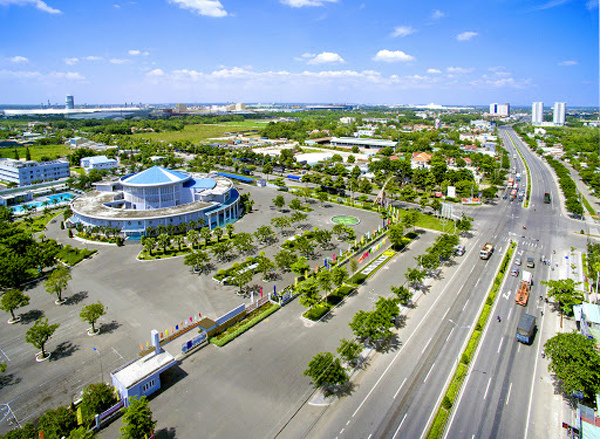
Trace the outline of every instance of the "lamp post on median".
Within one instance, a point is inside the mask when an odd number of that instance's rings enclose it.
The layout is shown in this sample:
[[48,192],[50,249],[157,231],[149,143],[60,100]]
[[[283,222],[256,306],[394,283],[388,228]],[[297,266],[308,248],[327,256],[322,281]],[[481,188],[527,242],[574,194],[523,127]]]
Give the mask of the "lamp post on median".
[[458,330],[463,329],[468,329],[472,327],[469,325],[463,326],[459,326],[459,324],[450,319],[447,320],[454,325],[456,327],[457,331],[457,335],[456,354],[456,364],[455,379],[457,378],[458,374],[458,368],[460,363],[459,354],[459,343]]
[[93,350],[97,353],[100,365],[101,375],[102,383],[104,383],[103,374],[103,370],[101,356],[97,348],[93,347]]

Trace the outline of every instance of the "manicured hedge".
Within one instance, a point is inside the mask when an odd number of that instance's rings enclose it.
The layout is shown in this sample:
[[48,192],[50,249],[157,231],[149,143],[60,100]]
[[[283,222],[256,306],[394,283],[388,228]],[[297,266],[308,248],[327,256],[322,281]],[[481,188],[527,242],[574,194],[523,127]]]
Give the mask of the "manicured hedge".
[[250,316],[233,325],[222,333],[209,339],[209,341],[217,346],[222,347],[245,332],[264,319],[279,309],[279,305],[274,304],[269,302],[269,303],[258,309],[258,313],[250,318]]

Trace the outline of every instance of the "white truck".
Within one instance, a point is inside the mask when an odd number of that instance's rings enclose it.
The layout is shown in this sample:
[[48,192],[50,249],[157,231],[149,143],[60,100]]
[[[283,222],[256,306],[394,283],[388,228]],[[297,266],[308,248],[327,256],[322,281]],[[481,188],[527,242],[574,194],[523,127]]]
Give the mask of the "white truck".
[[484,260],[485,260],[489,259],[494,249],[494,245],[491,243],[486,243],[480,252],[480,258]]

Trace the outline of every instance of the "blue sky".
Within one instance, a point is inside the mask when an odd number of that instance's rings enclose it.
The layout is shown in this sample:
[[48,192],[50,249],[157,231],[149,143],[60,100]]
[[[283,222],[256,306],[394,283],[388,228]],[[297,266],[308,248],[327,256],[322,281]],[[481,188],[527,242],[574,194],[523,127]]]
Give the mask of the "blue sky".
[[313,102],[407,104],[486,105],[495,101],[527,106],[533,101],[566,101],[568,106],[599,106],[599,21],[598,0],[449,0],[445,1],[359,0],[0,0],[0,104],[63,103],[65,94],[74,94],[76,104],[140,102],[146,103],[177,102]]

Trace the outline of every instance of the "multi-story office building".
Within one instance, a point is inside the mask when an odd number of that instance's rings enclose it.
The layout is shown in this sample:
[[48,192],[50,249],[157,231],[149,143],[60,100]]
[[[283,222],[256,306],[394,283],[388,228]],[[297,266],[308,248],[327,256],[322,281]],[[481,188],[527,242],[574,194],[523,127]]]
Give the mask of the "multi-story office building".
[[507,104],[503,104],[493,103],[494,104],[490,104],[490,110],[489,112],[490,116],[507,117],[511,116],[510,115],[510,104],[506,103]]
[[556,102],[554,103],[553,112],[553,122],[555,126],[564,126],[566,118],[566,103],[564,102]]
[[543,102],[534,102],[532,105],[532,125],[542,125],[543,120],[544,116],[543,109]]
[[68,178],[70,174],[68,160],[62,159],[44,162],[28,161],[23,161],[7,158],[0,158],[0,180],[7,182],[13,182],[20,186],[30,185],[37,182],[52,181],[64,178]]
[[67,95],[66,98],[66,104],[65,108],[68,109],[73,109],[75,108],[74,101],[74,97],[71,95]]

